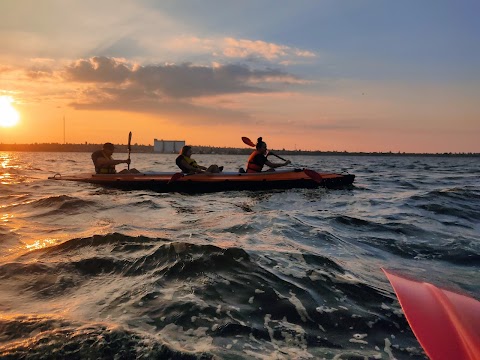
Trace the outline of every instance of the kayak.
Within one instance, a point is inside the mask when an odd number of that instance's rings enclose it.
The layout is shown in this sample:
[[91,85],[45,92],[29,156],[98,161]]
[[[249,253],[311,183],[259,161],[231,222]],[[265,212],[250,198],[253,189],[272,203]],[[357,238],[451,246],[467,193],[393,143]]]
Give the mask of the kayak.
[[411,328],[430,359],[435,360],[449,360],[454,359],[471,360],[480,359],[480,302],[473,298],[437,287],[429,283],[406,278],[383,269],[394,289]]
[[293,170],[283,170],[270,172],[252,173],[225,172],[217,173],[206,173],[187,175],[171,172],[124,174],[88,174],[66,175],[57,174],[47,179],[81,182],[95,184],[125,190],[151,190],[164,193],[169,192],[200,193],[224,191],[285,189],[300,188],[310,188],[325,187],[331,189],[337,189],[347,187],[353,184],[355,175],[349,174],[320,173],[307,169],[297,169]]

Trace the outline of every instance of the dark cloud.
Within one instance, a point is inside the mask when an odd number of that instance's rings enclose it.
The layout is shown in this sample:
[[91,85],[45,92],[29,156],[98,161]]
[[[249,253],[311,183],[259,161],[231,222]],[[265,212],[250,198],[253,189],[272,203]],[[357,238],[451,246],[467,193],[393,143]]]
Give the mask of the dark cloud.
[[236,65],[228,65],[215,68],[199,66],[193,66],[189,64],[183,64],[181,65],[155,66],[149,66],[140,68],[132,74],[132,78],[133,82],[150,90],[154,90],[175,98],[196,97],[200,96],[224,94],[237,93],[259,93],[271,91],[257,86],[251,86],[248,81],[254,78],[260,79],[267,76],[269,72],[262,73],[254,72],[245,67]]
[[252,69],[246,66],[233,64],[211,67],[194,65],[187,63],[176,65],[154,65],[142,66],[129,64],[113,58],[95,57],[87,60],[80,60],[66,68],[64,76],[68,81],[89,83],[78,95],[78,100],[69,105],[77,109],[104,110],[116,110],[157,114],[164,116],[184,117],[205,123],[215,123],[219,121],[252,121],[250,115],[244,112],[225,108],[220,104],[205,106],[194,104],[192,100],[197,97],[241,93],[258,93],[275,92],[296,77],[276,69]]
[[67,80],[80,82],[107,83],[122,83],[127,80],[132,70],[124,64],[112,58],[102,57],[94,57],[88,60],[79,60],[66,69],[66,75]]
[[293,76],[277,69],[253,70],[245,66],[232,64],[213,67],[198,66],[188,63],[177,65],[160,65],[134,66],[120,62],[113,58],[101,57],[95,57],[88,60],[80,60],[66,69],[66,79],[71,81],[95,83],[109,83],[121,85],[125,88],[131,87],[143,89],[147,92],[174,98],[189,98],[210,95],[215,95],[237,93],[263,93],[276,91],[274,87],[275,82],[288,82]]

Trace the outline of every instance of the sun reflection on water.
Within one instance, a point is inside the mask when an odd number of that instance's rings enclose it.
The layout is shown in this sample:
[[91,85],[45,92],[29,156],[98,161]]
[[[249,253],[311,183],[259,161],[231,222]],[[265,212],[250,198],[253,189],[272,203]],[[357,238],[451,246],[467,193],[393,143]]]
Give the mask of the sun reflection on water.
[[47,239],[43,239],[34,241],[32,244],[26,244],[25,247],[27,250],[31,251],[45,248],[51,246],[55,245],[59,241],[58,239],[48,238]]
[[1,174],[0,177],[0,184],[5,185],[11,185],[13,183],[11,174],[7,173],[5,174]]
[[11,171],[19,169],[22,167],[19,165],[14,163],[14,155],[6,152],[0,152],[0,185],[12,185],[20,183],[18,176],[15,176],[15,171]]
[[11,158],[9,154],[5,152],[0,152],[0,164],[3,169],[7,168],[11,160]]
[[15,216],[13,214],[3,213],[5,214],[1,214],[0,221],[1,222],[7,222]]

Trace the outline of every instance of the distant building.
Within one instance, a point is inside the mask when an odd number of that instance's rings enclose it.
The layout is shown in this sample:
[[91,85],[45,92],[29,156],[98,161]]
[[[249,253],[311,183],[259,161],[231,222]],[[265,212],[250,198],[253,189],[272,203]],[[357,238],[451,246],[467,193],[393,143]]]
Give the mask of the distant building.
[[157,153],[179,153],[182,147],[186,145],[184,140],[160,140],[154,139],[154,152]]

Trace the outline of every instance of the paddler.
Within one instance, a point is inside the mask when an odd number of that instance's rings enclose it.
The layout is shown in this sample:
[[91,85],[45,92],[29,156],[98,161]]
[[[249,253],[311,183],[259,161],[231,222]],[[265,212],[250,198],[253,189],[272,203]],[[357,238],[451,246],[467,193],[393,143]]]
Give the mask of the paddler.
[[195,160],[191,158],[192,153],[192,146],[186,145],[182,147],[179,155],[176,159],[176,165],[181,169],[183,173],[187,174],[202,173],[204,172],[209,173],[219,173],[223,170],[223,166],[211,165],[207,168],[203,166],[197,164]]
[[292,162],[289,160],[287,160],[283,163],[273,163],[267,159],[267,144],[263,140],[261,136],[257,140],[256,149],[250,156],[247,163],[247,173],[261,172],[265,164],[271,168],[266,171],[276,171],[273,169],[283,166],[289,165]]
[[[92,153],[91,157],[95,167],[95,172],[98,174],[116,174],[117,172],[114,166],[123,163],[130,164],[131,160],[130,159],[122,160],[115,160],[111,157],[115,149],[114,145],[108,142],[103,145],[103,148]],[[119,174],[128,173],[140,173],[137,169],[133,168],[129,170],[124,169],[119,172]]]

